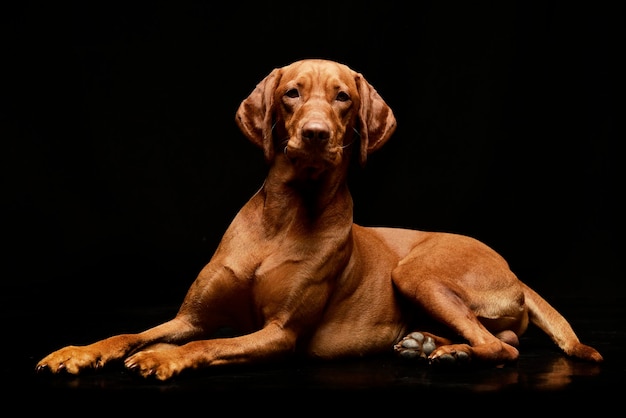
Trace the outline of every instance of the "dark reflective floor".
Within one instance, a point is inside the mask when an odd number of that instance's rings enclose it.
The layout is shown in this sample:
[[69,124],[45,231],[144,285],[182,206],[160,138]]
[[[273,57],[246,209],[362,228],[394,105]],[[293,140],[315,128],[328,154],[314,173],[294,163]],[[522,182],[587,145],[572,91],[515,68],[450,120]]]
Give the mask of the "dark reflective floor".
[[[545,408],[540,401],[563,410],[592,410],[597,413],[622,403],[626,365],[623,352],[626,343],[624,302],[619,298],[614,300],[595,301],[587,299],[559,301],[556,305],[568,318],[582,341],[595,347],[606,357],[603,365],[589,364],[567,358],[534,326],[522,337],[519,362],[500,368],[434,368],[389,356],[355,360],[319,363],[293,361],[277,364],[223,368],[185,374],[167,383],[146,381],[115,367],[78,377],[39,375],[33,372],[36,361],[48,351],[70,343],[83,343],[114,333],[139,330],[160,322],[175,312],[176,307],[133,308],[75,314],[67,312],[41,317],[30,317],[25,313],[20,314],[24,323],[39,324],[34,334],[14,329],[26,344],[16,347],[4,345],[10,356],[5,381],[10,384],[5,393],[9,402],[15,401],[24,409],[63,409],[66,413],[82,411],[138,407],[142,410],[188,406],[192,404],[230,408],[231,412],[258,411],[276,411],[278,417],[317,410],[324,411],[368,412],[369,406],[392,406],[388,413],[403,415],[418,405],[435,403],[448,410],[481,407],[495,401],[511,401],[507,414],[522,409]],[[61,321],[71,316],[81,318],[61,327]],[[301,406],[295,411],[284,406],[294,402]]]

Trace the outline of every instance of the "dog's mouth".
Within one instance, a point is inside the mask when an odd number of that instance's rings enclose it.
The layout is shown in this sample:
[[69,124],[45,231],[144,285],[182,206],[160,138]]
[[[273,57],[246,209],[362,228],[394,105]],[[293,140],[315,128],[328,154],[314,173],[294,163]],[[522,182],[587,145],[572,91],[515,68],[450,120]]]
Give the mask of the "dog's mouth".
[[328,117],[322,117],[316,114],[312,114],[305,118],[301,118],[297,124],[284,124],[284,140],[281,144],[282,152],[292,166],[299,177],[308,178],[318,178],[322,173],[332,170],[336,170],[348,158],[347,153],[354,136],[336,123],[330,121]]
[[337,167],[343,160],[344,152],[347,147],[342,145],[334,145],[329,141],[325,143],[310,143],[296,139],[286,141],[282,152],[296,170],[307,177],[315,178],[325,171]]

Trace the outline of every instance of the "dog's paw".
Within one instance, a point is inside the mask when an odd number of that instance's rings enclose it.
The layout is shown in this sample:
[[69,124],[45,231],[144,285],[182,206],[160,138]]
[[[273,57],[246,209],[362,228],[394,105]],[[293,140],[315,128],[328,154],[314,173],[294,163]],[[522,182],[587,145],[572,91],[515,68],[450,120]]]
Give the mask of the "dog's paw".
[[127,358],[124,362],[125,367],[145,378],[153,378],[161,381],[165,381],[170,379],[181,372],[184,367],[180,361],[176,361],[176,357],[169,353],[163,351],[153,350],[146,350],[138,352]]
[[102,356],[84,347],[68,346],[50,354],[38,362],[36,366],[36,372],[40,373],[47,372],[55,374],[65,373],[69,374],[76,375],[85,370],[90,369],[97,369],[103,367],[103,363]]
[[429,357],[430,364],[444,366],[465,364],[469,362],[471,358],[470,353],[470,347],[466,344],[456,344],[452,345],[446,345],[438,347]]
[[428,360],[430,354],[435,350],[436,346],[434,339],[419,332],[412,332],[406,336],[394,346],[394,351],[402,358],[411,360],[415,359]]

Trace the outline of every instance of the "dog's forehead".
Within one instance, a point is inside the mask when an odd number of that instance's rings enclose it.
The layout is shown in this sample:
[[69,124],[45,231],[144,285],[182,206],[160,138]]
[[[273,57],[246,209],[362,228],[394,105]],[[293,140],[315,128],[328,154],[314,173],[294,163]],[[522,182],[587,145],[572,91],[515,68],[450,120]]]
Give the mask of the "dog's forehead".
[[281,84],[296,83],[300,85],[319,86],[326,86],[330,84],[334,87],[340,87],[345,84],[349,89],[356,89],[355,72],[345,65],[336,62],[323,60],[302,60],[282,68]]

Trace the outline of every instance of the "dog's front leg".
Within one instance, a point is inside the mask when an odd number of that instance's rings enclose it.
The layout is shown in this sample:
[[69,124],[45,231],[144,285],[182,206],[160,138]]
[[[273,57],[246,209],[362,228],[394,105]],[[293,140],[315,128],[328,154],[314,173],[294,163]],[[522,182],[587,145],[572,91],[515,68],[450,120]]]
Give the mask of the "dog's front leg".
[[[313,281],[308,270],[303,274],[299,272],[300,268],[289,263],[271,264],[271,274],[264,276],[263,269],[259,267],[260,274],[255,283],[255,293],[253,299],[259,308],[259,314],[250,318],[243,312],[250,312],[250,308],[240,301],[248,299],[246,281],[233,279],[227,288],[204,293],[208,284],[201,281],[199,286],[193,286],[187,299],[181,308],[179,317],[186,317],[192,323],[204,324],[211,318],[218,317],[226,312],[232,317],[238,317],[239,329],[256,330],[236,337],[194,340],[178,346],[148,348],[137,352],[125,360],[126,367],[137,372],[144,377],[154,377],[160,380],[166,380],[188,369],[198,369],[212,366],[262,362],[267,360],[284,358],[295,351],[298,337],[306,329],[312,326],[322,314],[330,290],[327,280]],[[203,307],[211,306],[211,312],[199,312],[197,307],[201,300]],[[256,323],[262,324],[260,329],[253,328]],[[240,295],[246,295],[242,300]]]
[[139,333],[116,335],[85,346],[67,346],[48,355],[36,364],[36,370],[42,372],[78,374],[84,370],[101,368],[110,363],[123,360],[128,356],[142,349],[154,350],[157,344],[163,343],[180,345],[190,341],[208,337],[220,327],[233,324],[227,317],[233,316],[246,298],[245,284],[241,285],[242,281],[235,279],[229,270],[216,263],[211,263],[204,268],[192,285],[179,312],[174,319]]
[[36,366],[37,371],[49,371],[53,373],[59,373],[64,372],[75,375],[85,370],[101,368],[112,362],[121,360],[129,354],[146,346],[159,342],[187,341],[195,335],[202,331],[195,328],[185,321],[176,318],[143,332],[135,334],[121,334],[104,339],[88,345],[80,346],[68,346],[60,349],[44,357]]
[[250,363],[256,363],[274,358],[280,358],[294,351],[296,343],[296,333],[290,331],[277,322],[271,322],[258,331],[238,337],[193,341],[181,346],[173,346],[163,349],[159,348],[142,350],[125,359],[125,366],[129,369],[135,371],[144,377],[154,377],[159,380],[166,380],[187,369],[192,370],[211,366]]

